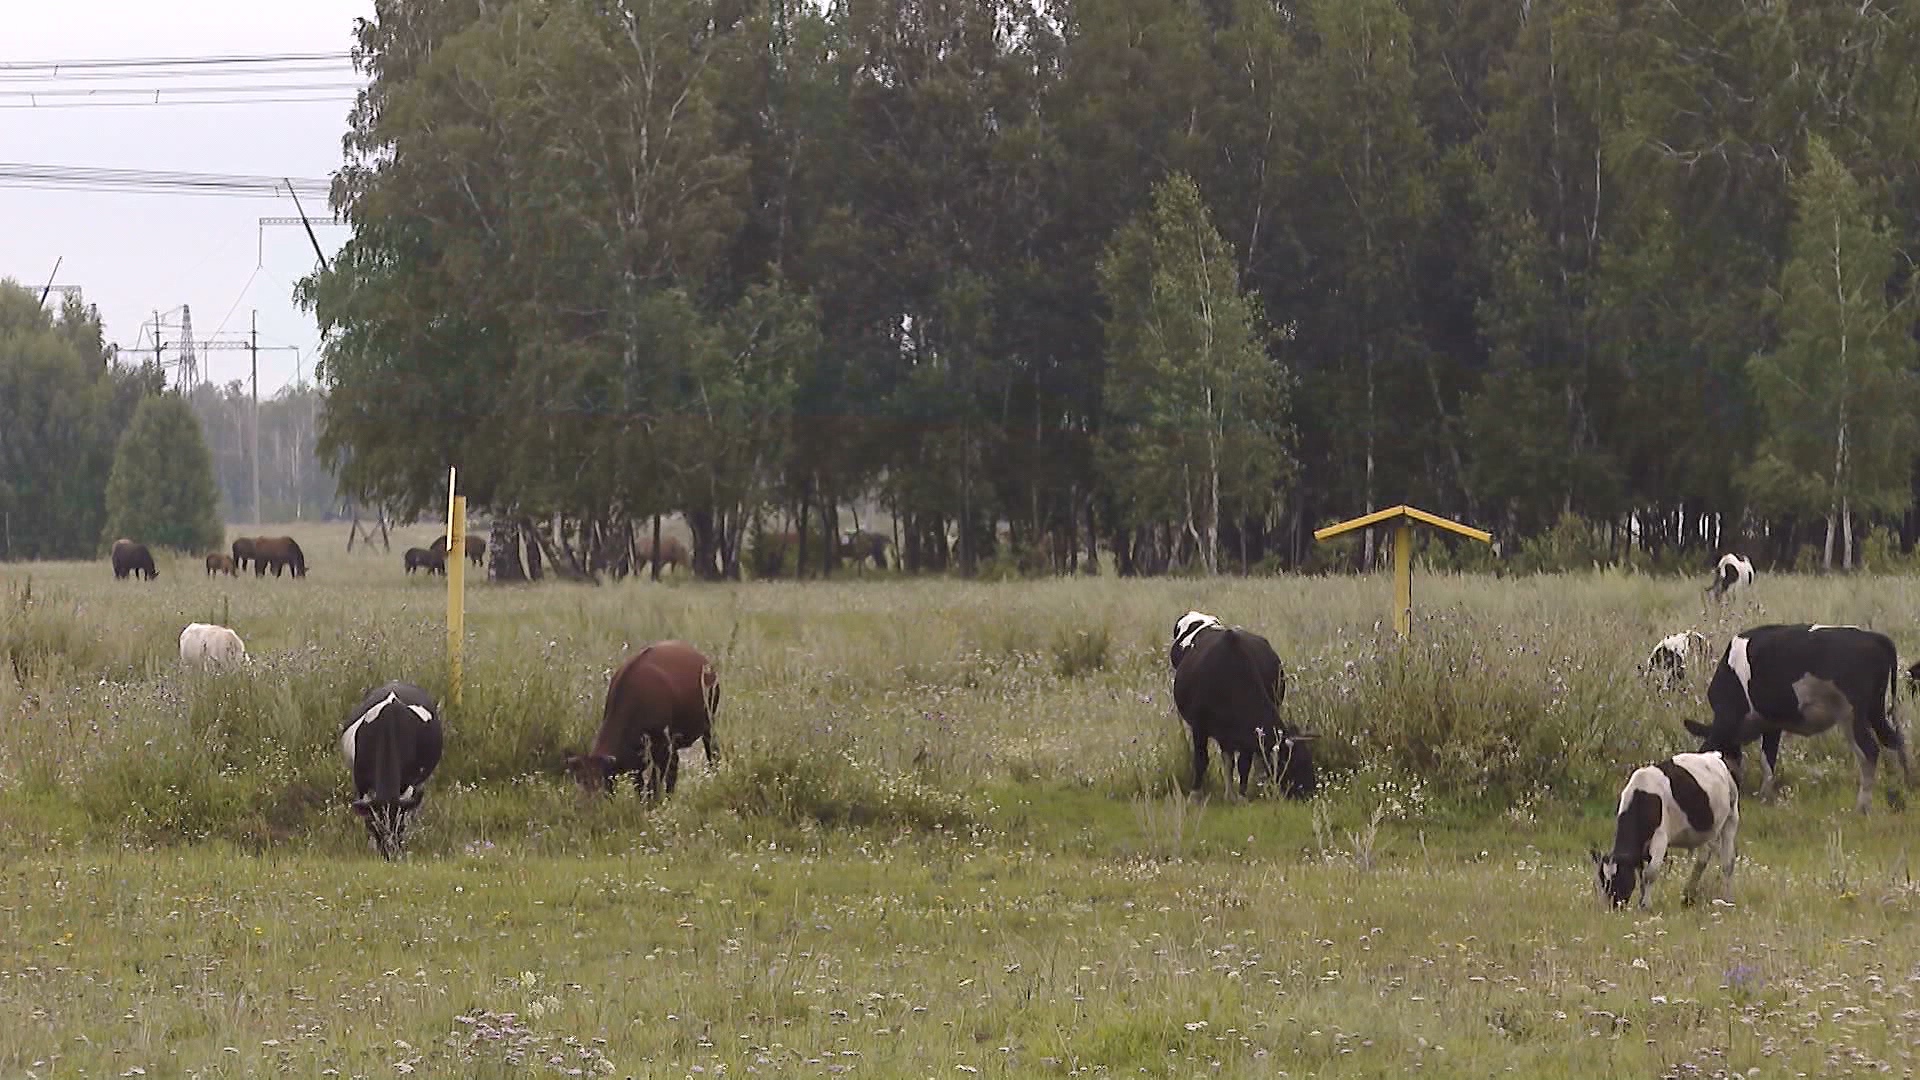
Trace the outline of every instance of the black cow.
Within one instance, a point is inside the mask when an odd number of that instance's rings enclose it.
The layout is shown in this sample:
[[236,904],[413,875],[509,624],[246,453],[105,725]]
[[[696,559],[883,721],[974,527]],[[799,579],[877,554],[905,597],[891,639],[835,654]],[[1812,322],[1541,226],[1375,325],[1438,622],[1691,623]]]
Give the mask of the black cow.
[[1318,787],[1309,741],[1316,736],[1288,731],[1277,714],[1285,693],[1284,672],[1276,654],[1264,637],[1239,627],[1226,628],[1215,617],[1192,610],[1177,620],[1170,656],[1175,706],[1192,733],[1195,791],[1202,789],[1208,765],[1208,740],[1218,744],[1231,763],[1237,764],[1239,794],[1245,797],[1251,767],[1256,755],[1287,797],[1309,798]]
[[1735,767],[1740,764],[1741,747],[1757,738],[1763,740],[1761,798],[1771,795],[1782,732],[1811,737],[1836,726],[1851,732],[1860,771],[1857,810],[1868,812],[1882,745],[1895,752],[1908,786],[1913,782],[1909,757],[1898,723],[1896,701],[1898,661],[1894,643],[1883,634],[1850,626],[1800,624],[1759,626],[1736,635],[1723,652],[1707,692],[1713,715],[1711,726],[1686,720],[1686,729],[1703,739],[1701,751],[1721,751]]
[[124,579],[130,574],[150,581],[156,579],[158,574],[152,555],[145,545],[121,537],[111,547],[110,557],[115,578]]
[[350,807],[364,819],[373,844],[384,858],[393,859],[401,853],[408,827],[423,798],[425,784],[440,760],[443,741],[442,726],[434,698],[414,684],[394,681],[370,691],[342,727],[340,746],[352,773],[355,795]]
[[407,549],[404,554],[405,572],[410,575],[417,569],[424,569],[430,574],[438,572],[443,575],[446,573],[444,554],[416,547]]

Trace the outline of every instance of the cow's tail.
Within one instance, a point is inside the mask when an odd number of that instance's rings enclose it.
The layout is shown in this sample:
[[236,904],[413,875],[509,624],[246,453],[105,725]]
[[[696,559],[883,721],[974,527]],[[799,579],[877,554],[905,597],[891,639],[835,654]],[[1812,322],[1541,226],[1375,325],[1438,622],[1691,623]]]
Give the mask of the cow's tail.
[[1902,673],[1900,669],[1898,650],[1893,649],[1890,656],[1887,711],[1880,731],[1875,732],[1883,746],[1889,749],[1897,749],[1903,744],[1899,712],[1899,689]]

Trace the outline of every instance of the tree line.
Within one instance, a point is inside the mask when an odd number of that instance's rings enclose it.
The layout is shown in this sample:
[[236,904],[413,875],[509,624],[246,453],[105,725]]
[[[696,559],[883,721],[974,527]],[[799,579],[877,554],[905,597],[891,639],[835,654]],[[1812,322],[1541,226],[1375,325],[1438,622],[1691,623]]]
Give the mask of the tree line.
[[[517,574],[520,538],[589,571],[569,539],[624,534],[661,513],[684,513],[702,574],[735,575],[754,534],[795,530],[807,565],[833,565],[820,525],[863,496],[891,510],[907,567],[975,569],[1002,556],[1065,571],[1107,549],[1123,572],[1319,565],[1313,527],[1403,500],[1494,529],[1509,547],[1574,542],[1606,558],[1689,559],[1734,546],[1776,564],[1813,549],[1827,565],[1855,565],[1869,527],[1916,535],[1911,265],[1920,188],[1920,20],[1883,3],[1561,0],[867,0],[820,6],[770,0],[390,0],[356,30],[369,85],[356,104],[333,202],[354,228],[338,259],[299,287],[326,332],[319,445],[351,497],[419,515],[440,505],[447,465],[495,524],[496,573]],[[1336,556],[1364,563],[1371,541]]]
[[[251,400],[235,382],[219,388],[207,383],[186,394],[167,388],[165,370],[148,359],[124,365],[106,339],[98,311],[77,295],[64,295],[59,309],[50,311],[36,291],[0,279],[0,560],[93,558],[120,536],[198,554],[223,547],[223,518],[247,521],[252,515]],[[260,406],[261,512],[268,521],[324,518],[335,504],[337,483],[315,454],[321,396],[313,387],[288,389]]]

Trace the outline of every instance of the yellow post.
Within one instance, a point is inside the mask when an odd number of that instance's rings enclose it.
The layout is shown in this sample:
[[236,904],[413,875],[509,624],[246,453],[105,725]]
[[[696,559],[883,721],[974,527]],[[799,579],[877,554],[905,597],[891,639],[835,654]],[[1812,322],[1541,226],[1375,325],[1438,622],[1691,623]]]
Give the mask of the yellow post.
[[450,469],[450,502],[446,551],[446,578],[448,586],[448,702],[457,708],[461,703],[465,549],[465,496],[451,495],[455,474]]
[[1394,581],[1394,595],[1391,616],[1397,635],[1404,639],[1410,637],[1412,604],[1412,525],[1416,522],[1445,530],[1484,543],[1492,541],[1488,532],[1445,519],[1410,506],[1400,505],[1368,513],[1361,517],[1315,530],[1315,541],[1324,541],[1353,530],[1390,523],[1394,526],[1392,554]]
[[1396,632],[1402,638],[1409,637],[1411,628],[1412,596],[1411,558],[1412,528],[1403,517],[1393,530],[1392,549],[1395,605],[1393,622]]

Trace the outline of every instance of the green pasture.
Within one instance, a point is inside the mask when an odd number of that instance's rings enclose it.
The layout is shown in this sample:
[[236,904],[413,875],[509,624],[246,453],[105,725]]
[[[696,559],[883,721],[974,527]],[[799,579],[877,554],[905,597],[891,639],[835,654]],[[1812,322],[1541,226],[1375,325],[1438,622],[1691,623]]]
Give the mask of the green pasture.
[[[313,570],[307,579],[206,578],[197,560],[163,558],[158,582],[115,581],[105,563],[1,564],[0,569],[0,1076],[866,1076],[1781,1076],[1913,1071],[1920,1046],[1920,956],[1912,813],[1852,813],[1853,757],[1839,736],[1786,741],[1779,800],[1743,806],[1734,904],[1679,905],[1680,861],[1646,914],[1599,909],[1585,851],[1610,842],[1612,802],[1631,767],[1690,746],[1707,664],[1684,693],[1663,697],[1634,673],[1654,639],[1691,626],[1715,637],[1764,620],[1870,624],[1920,656],[1920,581],[1895,577],[1767,577],[1736,610],[1707,609],[1699,581],[1612,575],[1418,578],[1415,639],[1402,647],[1385,628],[1385,577],[967,583],[865,572],[831,583],[467,586],[465,689],[407,861],[381,863],[352,815],[335,733],[365,688],[397,676],[445,693],[444,580],[402,573],[400,551],[431,541],[430,527],[395,535],[392,552],[344,551],[344,528],[297,530]],[[1189,794],[1184,733],[1169,704],[1166,647],[1174,619],[1191,607],[1261,630],[1287,662],[1287,719],[1316,732],[1326,792],[1311,804],[1225,798],[1218,763],[1205,791]],[[663,806],[580,798],[561,781],[561,753],[590,739],[611,668],[638,644],[668,635],[694,641],[722,671],[719,767],[688,751],[679,792]],[[180,671],[176,637],[188,620],[237,628],[253,658],[232,674]]]

